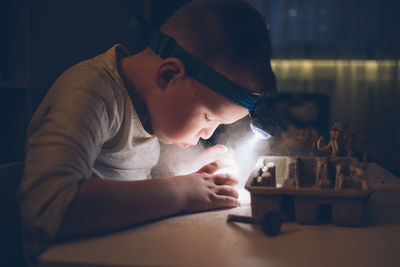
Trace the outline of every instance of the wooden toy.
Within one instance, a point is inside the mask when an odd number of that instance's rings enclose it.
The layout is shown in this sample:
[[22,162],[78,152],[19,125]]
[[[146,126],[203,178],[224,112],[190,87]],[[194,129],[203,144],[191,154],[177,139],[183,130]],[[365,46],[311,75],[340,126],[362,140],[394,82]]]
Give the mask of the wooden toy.
[[251,194],[252,215],[257,220],[261,220],[266,213],[273,211],[281,212],[285,222],[292,220],[302,224],[315,224],[322,221],[329,221],[336,225],[355,226],[362,225],[365,207],[370,191],[367,181],[364,177],[364,172],[359,161],[355,158],[341,157],[314,157],[308,156],[300,157],[265,156],[259,159],[245,186]]

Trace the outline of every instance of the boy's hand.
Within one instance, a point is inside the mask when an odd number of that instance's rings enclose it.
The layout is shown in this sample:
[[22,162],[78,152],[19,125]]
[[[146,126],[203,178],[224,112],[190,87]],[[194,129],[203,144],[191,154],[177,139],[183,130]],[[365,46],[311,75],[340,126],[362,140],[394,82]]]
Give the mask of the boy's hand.
[[204,166],[199,170],[198,169],[197,173],[203,173],[214,174],[220,167],[219,163],[216,161],[211,163],[210,163]]
[[238,192],[232,187],[239,182],[228,174],[220,174],[212,175],[205,172],[200,172],[200,171],[189,175],[173,177],[177,189],[180,196],[180,200],[184,211],[189,212],[207,210],[225,207],[233,207],[241,205],[238,199]]

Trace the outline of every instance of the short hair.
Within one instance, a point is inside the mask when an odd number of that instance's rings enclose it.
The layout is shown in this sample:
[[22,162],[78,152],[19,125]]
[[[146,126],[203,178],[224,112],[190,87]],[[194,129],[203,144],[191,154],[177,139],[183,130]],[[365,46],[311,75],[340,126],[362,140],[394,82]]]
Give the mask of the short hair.
[[234,0],[205,0],[197,1],[195,0],[185,5],[179,9],[171,16],[166,21],[161,27],[161,31],[175,39],[179,45],[204,63],[225,75],[232,73],[236,74],[241,72],[251,79],[252,86],[257,93],[266,94],[276,91],[276,86],[275,77],[270,66],[271,48],[270,36],[269,31],[261,14],[248,3],[244,1]]

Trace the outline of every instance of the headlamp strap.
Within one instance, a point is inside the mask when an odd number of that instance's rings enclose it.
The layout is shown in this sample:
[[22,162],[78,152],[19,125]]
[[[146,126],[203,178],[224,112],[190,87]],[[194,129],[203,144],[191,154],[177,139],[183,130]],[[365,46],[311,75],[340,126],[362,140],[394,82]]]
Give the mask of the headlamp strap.
[[237,84],[205,64],[178,45],[174,39],[162,33],[157,29],[138,16],[134,16],[129,23],[129,28],[136,39],[144,42],[152,48],[161,58],[174,57],[179,59],[184,63],[187,73],[195,79],[209,88],[228,99],[232,102],[252,111],[257,102],[260,100],[260,96],[253,93],[249,90]]

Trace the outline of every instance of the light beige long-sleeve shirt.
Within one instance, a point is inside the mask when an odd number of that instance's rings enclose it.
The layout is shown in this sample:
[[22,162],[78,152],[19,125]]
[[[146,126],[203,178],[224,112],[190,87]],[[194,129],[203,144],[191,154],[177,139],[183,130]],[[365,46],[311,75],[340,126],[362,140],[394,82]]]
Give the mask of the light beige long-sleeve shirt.
[[159,156],[159,141],[144,129],[136,112],[118,70],[119,59],[130,54],[122,45],[116,45],[105,53],[76,65],[64,72],[54,83],[36,112],[29,126],[24,175],[18,194],[23,225],[25,253],[29,257],[36,255],[50,244],[58,232],[64,213],[74,197],[82,180],[94,177],[107,179],[135,180],[148,178],[152,167],[156,164]]

